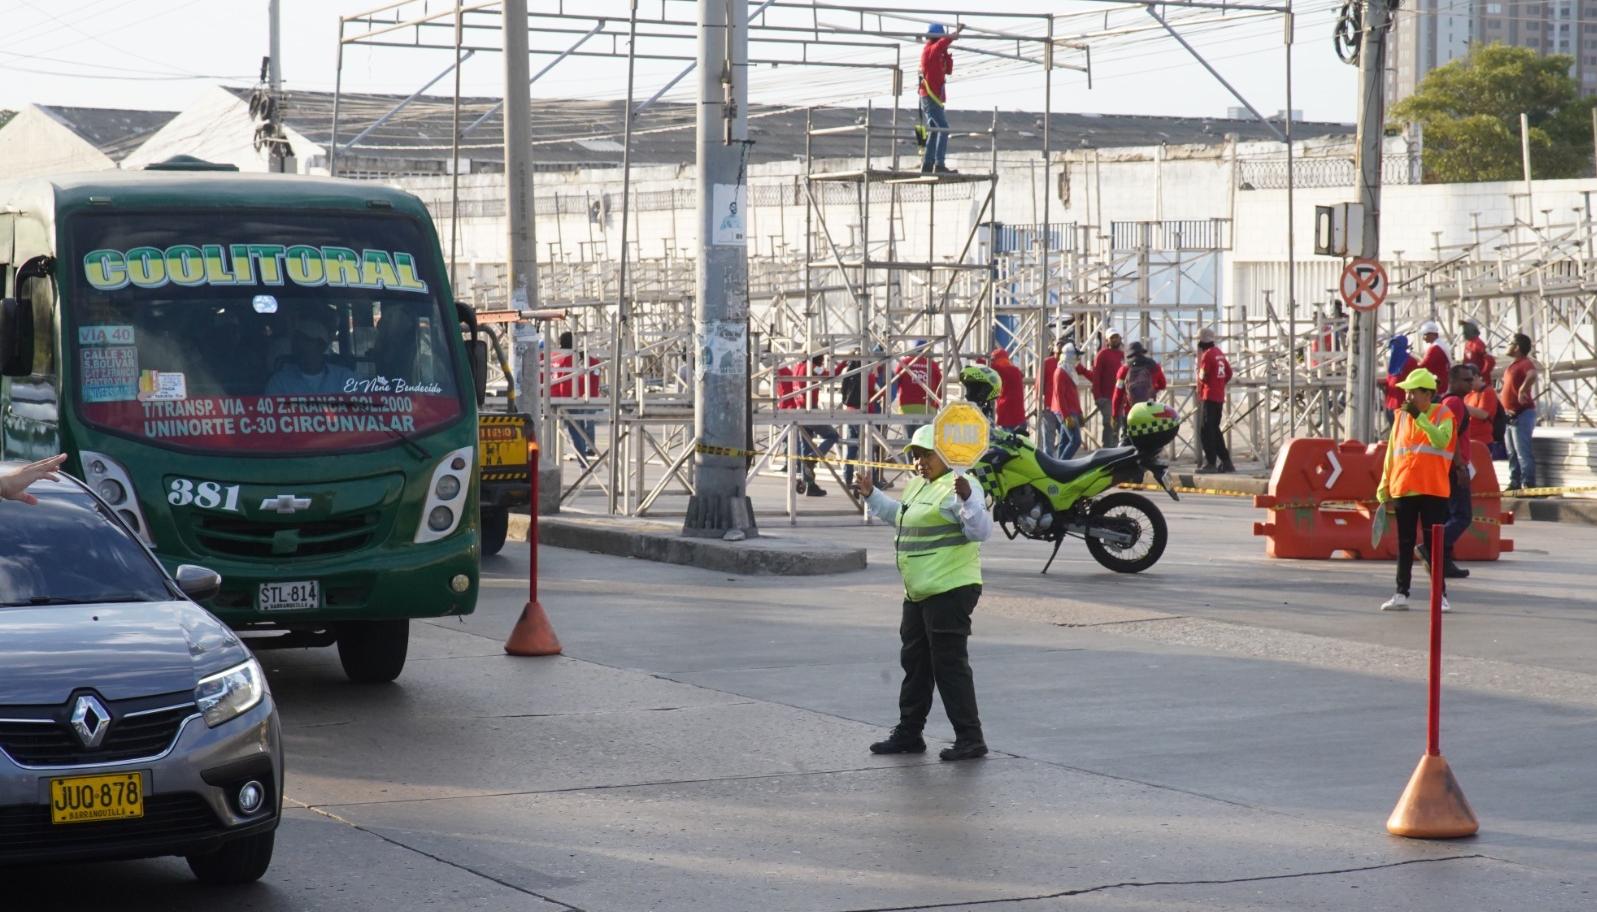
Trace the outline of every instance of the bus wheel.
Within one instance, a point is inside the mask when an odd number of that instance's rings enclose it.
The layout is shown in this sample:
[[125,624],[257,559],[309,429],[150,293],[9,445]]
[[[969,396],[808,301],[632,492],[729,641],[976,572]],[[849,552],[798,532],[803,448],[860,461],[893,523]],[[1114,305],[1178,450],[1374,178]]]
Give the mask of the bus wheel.
[[481,532],[482,554],[487,557],[497,554],[502,548],[507,538],[508,529],[509,511],[504,508],[485,508],[481,514]]
[[409,625],[409,619],[344,622],[338,626],[337,645],[340,661],[349,679],[357,683],[386,683],[395,680],[403,670],[407,658]]

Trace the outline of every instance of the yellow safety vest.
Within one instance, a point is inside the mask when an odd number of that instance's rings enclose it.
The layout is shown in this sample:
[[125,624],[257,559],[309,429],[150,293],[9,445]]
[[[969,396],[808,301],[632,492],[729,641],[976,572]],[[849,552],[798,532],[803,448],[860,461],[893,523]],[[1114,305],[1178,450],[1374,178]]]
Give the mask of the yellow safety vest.
[[[1397,410],[1389,444],[1386,485],[1390,496],[1397,497],[1420,494],[1444,497],[1449,495],[1449,472],[1458,440],[1456,433],[1447,448],[1435,447],[1416,421],[1406,411]],[[1434,403],[1427,413],[1427,420],[1439,427],[1453,424],[1452,413],[1444,406]]]
[[979,543],[968,540],[959,521],[950,521],[941,512],[942,505],[955,493],[955,473],[948,472],[931,483],[917,477],[908,484],[897,519],[896,562],[904,582],[907,598],[917,601],[964,586],[981,584]]

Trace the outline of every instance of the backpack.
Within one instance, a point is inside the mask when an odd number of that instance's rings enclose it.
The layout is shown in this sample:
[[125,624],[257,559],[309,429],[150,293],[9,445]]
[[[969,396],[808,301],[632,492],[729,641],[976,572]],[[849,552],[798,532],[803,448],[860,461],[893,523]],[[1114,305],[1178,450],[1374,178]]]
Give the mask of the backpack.
[[1501,444],[1505,442],[1506,429],[1509,423],[1509,418],[1505,409],[1500,404],[1492,419],[1492,439],[1494,443]]
[[1128,362],[1128,369],[1125,381],[1125,388],[1129,401],[1133,403],[1151,401],[1154,397],[1154,373],[1157,363],[1150,358],[1138,357]]

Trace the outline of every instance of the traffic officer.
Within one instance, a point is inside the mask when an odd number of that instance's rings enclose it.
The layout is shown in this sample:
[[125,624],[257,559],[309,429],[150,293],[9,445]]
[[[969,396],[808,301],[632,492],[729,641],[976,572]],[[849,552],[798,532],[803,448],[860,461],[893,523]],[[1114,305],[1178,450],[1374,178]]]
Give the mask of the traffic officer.
[[954,473],[936,452],[934,426],[917,428],[907,449],[917,465],[918,477],[909,482],[902,504],[874,488],[869,471],[857,475],[857,490],[874,516],[895,526],[896,561],[906,588],[901,626],[901,664],[905,674],[899,698],[900,720],[887,739],[872,744],[869,749],[875,754],[922,753],[926,748],[922,732],[936,688],[956,737],[954,745],[939,752],[944,762],[976,758],[987,754],[979,717],[967,647],[972,614],[981,593],[980,544],[990,536],[992,520],[979,485],[966,475]]
[[[1415,548],[1419,535],[1428,543],[1431,526],[1444,525],[1448,519],[1449,476],[1456,446],[1454,414],[1446,407],[1436,403],[1437,377],[1429,369],[1417,368],[1395,386],[1407,393],[1403,406],[1395,411],[1377,496],[1383,510],[1389,501],[1395,506],[1398,540],[1395,594],[1379,607],[1383,610],[1407,610]],[[1451,610],[1443,590],[1441,611]]]

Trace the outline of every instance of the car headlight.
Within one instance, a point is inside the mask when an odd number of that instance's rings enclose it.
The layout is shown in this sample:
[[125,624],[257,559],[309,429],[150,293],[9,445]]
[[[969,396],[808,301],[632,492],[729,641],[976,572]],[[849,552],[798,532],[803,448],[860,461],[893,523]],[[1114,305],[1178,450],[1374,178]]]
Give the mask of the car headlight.
[[195,700],[209,727],[216,727],[251,709],[259,703],[266,692],[264,675],[257,661],[252,658],[244,663],[200,680],[195,689]]

